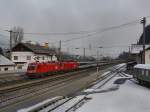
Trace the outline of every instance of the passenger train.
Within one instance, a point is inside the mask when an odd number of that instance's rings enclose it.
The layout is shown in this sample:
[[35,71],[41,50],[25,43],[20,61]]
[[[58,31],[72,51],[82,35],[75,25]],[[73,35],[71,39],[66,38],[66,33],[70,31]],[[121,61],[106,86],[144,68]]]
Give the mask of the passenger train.
[[150,64],[138,64],[134,66],[134,73],[133,77],[138,80],[139,83],[143,85],[144,84],[150,84]]
[[96,66],[98,65],[94,62],[79,62],[81,63],[74,61],[70,60],[70,61],[53,62],[34,62],[29,64],[28,66],[26,75],[31,78],[38,78],[46,76],[51,75],[58,73],[73,71],[80,69],[83,69]]

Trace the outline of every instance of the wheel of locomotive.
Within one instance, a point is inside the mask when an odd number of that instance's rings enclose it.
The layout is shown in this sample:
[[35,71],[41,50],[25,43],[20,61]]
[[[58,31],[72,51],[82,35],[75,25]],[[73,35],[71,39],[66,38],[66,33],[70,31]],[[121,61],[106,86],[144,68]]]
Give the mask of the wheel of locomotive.
[[49,75],[48,71],[47,73],[44,73],[44,76],[48,76]]

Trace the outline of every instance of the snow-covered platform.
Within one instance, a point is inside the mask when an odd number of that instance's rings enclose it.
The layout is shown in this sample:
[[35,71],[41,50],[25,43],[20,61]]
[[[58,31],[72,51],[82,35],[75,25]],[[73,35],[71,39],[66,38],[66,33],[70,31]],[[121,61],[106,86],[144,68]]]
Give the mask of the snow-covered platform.
[[83,106],[76,110],[76,112],[150,112],[150,96],[149,98],[150,93],[150,89],[145,87],[143,87],[137,84],[130,76],[129,80],[128,77],[120,77],[119,75],[115,77],[99,90],[99,93],[91,94],[87,96],[91,98],[93,98],[92,99],[83,105]]

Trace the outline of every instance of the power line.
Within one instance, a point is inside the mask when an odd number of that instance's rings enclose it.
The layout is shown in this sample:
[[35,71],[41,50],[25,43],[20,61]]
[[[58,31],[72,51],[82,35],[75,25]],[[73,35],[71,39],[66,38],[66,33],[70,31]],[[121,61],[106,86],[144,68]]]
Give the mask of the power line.
[[[108,31],[115,30],[123,27],[127,27],[139,24],[140,23],[140,19],[135,19],[137,20],[132,21],[122,24],[118,25],[105,28],[101,29],[102,30],[97,30],[93,31],[93,34],[89,34],[86,36],[79,37],[66,40],[62,41],[65,42],[71,41],[83,38],[87,38],[94,35],[98,33],[102,33]],[[146,18],[150,18],[150,16],[146,16]]]
[[[29,35],[75,35],[84,34],[88,34],[100,31],[104,31],[114,29],[120,28],[126,26],[140,22],[136,20],[134,21],[133,21],[123,24],[115,26],[113,26],[106,28],[100,29],[100,28],[93,30],[82,31],[74,32],[63,32],[49,33],[38,33],[28,32],[24,32],[24,34]],[[18,32],[14,32],[12,33],[16,33]]]
[[[117,25],[101,29],[92,30],[88,31],[84,31],[72,32],[65,32],[51,33],[32,33],[24,32],[24,34],[37,35],[64,35],[79,34],[88,34],[85,36],[77,37],[65,40],[61,41],[63,42],[67,42],[80,39],[84,38],[88,38],[94,35],[109,31],[119,29],[119,28],[132,26],[137,24],[141,21],[138,21],[141,19],[136,19],[136,20],[124,23],[124,24]],[[16,33],[18,32],[14,32],[10,30],[5,30],[3,29],[3,31]],[[146,18],[149,18],[150,16],[146,16]],[[51,42],[54,43],[59,42],[57,41],[55,42]],[[2,29],[3,28],[0,28],[1,31]]]
[[96,31],[85,36],[78,37],[66,40],[62,41],[63,42],[67,42],[80,39],[84,38],[88,38],[94,35],[99,34],[104,32],[114,30],[122,27],[129,26],[127,27],[132,26],[137,24],[139,23],[135,22],[133,23],[128,24],[130,23],[127,24],[123,24],[118,26],[114,26],[102,29],[103,30],[97,31]]
[[[94,35],[102,33],[109,31],[118,29],[119,28],[132,26],[138,24],[138,22],[137,21],[134,21],[130,22],[116,26],[114,26],[106,28],[99,30],[96,31],[88,34],[84,36],[76,37],[69,39],[61,41],[64,43],[64,42],[68,42],[76,40],[85,38],[89,38],[93,36]],[[56,41],[51,43],[55,44],[53,43],[57,43],[60,41]]]
[[82,34],[86,34],[99,31],[101,30],[101,31],[105,30],[103,31],[108,30],[114,28],[116,28],[126,26],[132,24],[134,24],[136,22],[137,24],[137,20],[135,21],[134,21],[127,23],[117,26],[114,26],[102,29],[99,28],[94,30],[85,31],[71,32],[63,32],[49,33],[29,33],[25,32],[24,34],[31,35],[73,35]]
[[[94,30],[83,30],[79,31],[67,32],[60,32],[46,33],[42,33],[28,32],[24,32],[24,34],[29,35],[71,35],[82,34],[86,34],[99,31],[103,31],[108,30],[113,28],[114,29],[120,28],[126,26],[130,25],[131,24],[138,23],[139,21],[139,19],[137,19],[132,21],[131,21],[123,24],[109,27],[105,28],[102,29],[98,28]],[[5,31],[10,32],[10,30],[5,30],[2,28],[0,28],[0,30],[1,30]],[[146,18],[149,18],[150,16],[146,16]],[[15,33],[19,33],[17,32],[12,32]]]

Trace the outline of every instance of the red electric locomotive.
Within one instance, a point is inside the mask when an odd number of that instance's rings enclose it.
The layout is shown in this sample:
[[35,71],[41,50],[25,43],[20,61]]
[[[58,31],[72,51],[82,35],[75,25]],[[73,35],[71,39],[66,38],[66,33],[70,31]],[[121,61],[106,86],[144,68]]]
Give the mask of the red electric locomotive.
[[37,78],[50,75],[62,72],[68,72],[74,70],[78,68],[78,63],[74,61],[65,61],[63,62],[38,62],[30,63],[28,66],[26,75],[27,75],[28,77]]

